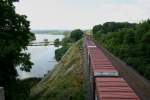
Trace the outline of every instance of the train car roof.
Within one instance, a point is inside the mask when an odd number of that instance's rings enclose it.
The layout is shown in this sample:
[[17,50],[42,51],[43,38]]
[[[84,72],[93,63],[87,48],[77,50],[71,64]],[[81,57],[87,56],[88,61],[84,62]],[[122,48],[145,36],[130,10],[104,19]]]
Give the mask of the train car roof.
[[98,100],[140,100],[140,99],[134,92],[123,78],[117,77],[96,77],[95,79],[96,89],[96,93],[95,91],[97,99]]

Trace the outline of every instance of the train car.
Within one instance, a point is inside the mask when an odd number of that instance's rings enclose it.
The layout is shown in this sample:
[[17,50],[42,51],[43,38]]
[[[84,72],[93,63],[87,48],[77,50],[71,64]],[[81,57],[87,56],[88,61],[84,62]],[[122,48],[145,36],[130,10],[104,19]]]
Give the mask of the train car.
[[122,78],[120,77],[119,73],[115,67],[114,67],[110,61],[104,54],[101,49],[97,48],[97,47],[93,41],[89,38],[86,38],[85,41],[86,48],[87,50],[89,66],[90,66],[90,79],[91,87],[93,94],[93,100],[140,100],[139,98],[134,92],[128,85],[126,81]]
[[96,77],[95,80],[95,100],[140,100],[139,98],[129,86],[126,81],[122,78],[118,77]]
[[85,41],[86,51],[87,49],[88,61],[88,65],[90,65],[89,58],[90,60],[89,56],[90,52],[89,49],[92,48],[96,48],[96,47],[95,43],[90,40],[89,37],[86,37]]
[[96,47],[95,43],[88,38],[85,39],[86,47],[86,48],[91,47]]
[[119,73],[118,72],[109,60],[103,53],[100,49],[96,47],[97,48],[93,47],[95,48],[88,48],[89,56],[90,67],[92,75],[97,76],[119,76]]

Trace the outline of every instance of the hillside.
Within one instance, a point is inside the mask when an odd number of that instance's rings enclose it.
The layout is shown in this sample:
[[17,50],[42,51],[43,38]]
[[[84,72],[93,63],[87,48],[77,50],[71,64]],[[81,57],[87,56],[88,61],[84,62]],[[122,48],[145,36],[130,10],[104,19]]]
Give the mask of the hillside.
[[83,74],[81,64],[81,60],[80,49],[79,49],[82,43],[82,41],[81,40],[76,43],[68,50],[59,63],[55,66],[54,70],[48,73],[39,84],[32,89],[31,94],[31,100],[82,100],[84,99],[83,92]]
[[69,33],[71,31],[67,30],[31,30],[32,33],[39,34],[44,34],[57,35],[65,35]]

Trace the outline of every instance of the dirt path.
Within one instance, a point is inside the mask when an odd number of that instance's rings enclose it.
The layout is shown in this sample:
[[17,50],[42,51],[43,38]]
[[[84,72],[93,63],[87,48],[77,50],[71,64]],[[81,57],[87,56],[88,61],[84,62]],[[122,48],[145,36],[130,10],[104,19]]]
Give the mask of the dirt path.
[[122,77],[124,77],[124,78],[128,83],[134,90],[136,93],[141,99],[142,100],[150,100],[150,81],[146,80],[145,78],[140,75],[132,68],[118,58],[114,56],[105,49],[99,46],[99,48],[101,48],[105,54],[110,60],[112,63],[117,69]]
[[83,61],[82,64],[83,68],[84,78],[85,82],[84,82],[85,96],[85,100],[92,100],[92,92],[90,84],[90,75],[89,68],[88,64],[87,57],[86,49],[84,39],[83,41],[83,50],[82,57]]

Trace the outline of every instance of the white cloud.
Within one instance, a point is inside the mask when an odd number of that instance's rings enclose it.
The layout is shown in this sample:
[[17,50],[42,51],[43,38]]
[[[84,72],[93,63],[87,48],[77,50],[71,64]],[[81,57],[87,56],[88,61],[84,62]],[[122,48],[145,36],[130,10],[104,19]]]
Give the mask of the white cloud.
[[101,23],[108,21],[124,21],[137,22],[146,19],[150,17],[149,8],[150,10],[150,0],[20,0],[20,2],[19,3],[15,3],[17,12],[22,14],[26,14],[31,22],[31,28],[34,29],[66,29],[83,28],[83,29],[87,28],[91,28],[93,25]]

